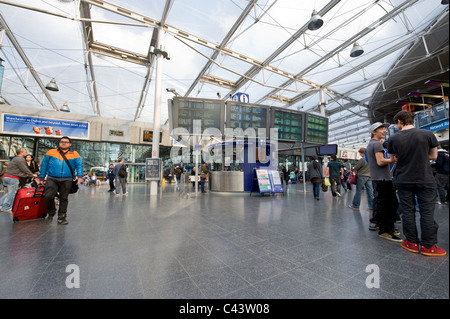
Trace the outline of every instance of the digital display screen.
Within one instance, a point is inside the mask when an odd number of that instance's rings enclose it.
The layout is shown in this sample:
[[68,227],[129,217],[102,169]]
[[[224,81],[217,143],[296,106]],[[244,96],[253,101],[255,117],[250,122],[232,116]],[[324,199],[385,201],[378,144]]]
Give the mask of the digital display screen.
[[337,144],[331,144],[329,145],[324,145],[317,147],[317,154],[321,156],[324,155],[336,155],[337,153]]
[[[258,134],[258,129],[263,128],[267,130],[268,125],[269,109],[267,106],[257,105],[253,105],[235,102],[227,102],[227,128],[238,129],[240,128],[244,131],[249,128],[254,129],[255,133]],[[235,135],[237,131],[235,129],[234,133]]]
[[308,114],[307,114],[305,139],[305,142],[312,143],[323,144],[327,144],[328,140],[328,119],[324,117]]
[[292,111],[277,109],[273,108],[272,119],[273,128],[278,129],[278,140],[286,140],[290,141],[303,142],[303,125],[304,113],[300,112]]

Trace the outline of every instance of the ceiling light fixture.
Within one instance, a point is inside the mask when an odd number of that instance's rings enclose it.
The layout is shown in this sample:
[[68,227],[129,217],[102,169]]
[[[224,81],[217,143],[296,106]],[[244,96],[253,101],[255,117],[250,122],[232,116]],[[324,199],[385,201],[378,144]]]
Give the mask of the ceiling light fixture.
[[68,104],[69,103],[65,102],[60,109],[61,112],[70,112],[70,107],[69,109]]
[[364,52],[363,48],[356,42],[355,42],[353,47],[350,53],[350,57],[357,57],[363,54]]
[[54,78],[44,87],[48,90],[57,92],[58,90],[59,92],[59,89]]
[[319,29],[323,24],[323,22],[322,18],[315,9],[312,13],[311,16],[311,18],[308,23],[308,29],[312,31]]
[[442,0],[441,3],[443,5],[448,5],[449,4],[449,0]]

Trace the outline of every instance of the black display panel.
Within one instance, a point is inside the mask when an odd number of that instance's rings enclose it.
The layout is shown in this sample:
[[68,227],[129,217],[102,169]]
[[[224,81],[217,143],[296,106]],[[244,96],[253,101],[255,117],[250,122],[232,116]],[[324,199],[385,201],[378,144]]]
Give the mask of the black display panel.
[[317,155],[321,156],[328,155],[336,155],[338,149],[337,144],[329,144],[331,145],[326,145],[318,146],[316,150],[317,150]]
[[269,110],[268,106],[248,104],[247,103],[233,102],[228,101],[226,105],[226,115],[227,113],[226,127],[234,130],[234,134],[237,134],[238,130],[235,130],[240,128],[244,131],[249,128],[254,129],[255,134],[258,134],[258,129],[263,127],[266,131],[266,136],[268,137],[269,118],[270,118]]
[[303,124],[305,113],[291,110],[287,110],[276,108],[272,108],[272,127],[278,129],[278,138],[279,140],[300,142],[304,142]]
[[201,132],[208,128],[215,128],[223,132],[224,126],[224,119],[225,105],[223,101],[219,100],[202,99],[192,98],[181,98],[175,97],[173,100],[173,129],[180,128],[186,129],[189,133],[193,133],[194,120],[201,120]]
[[309,143],[320,144],[328,144],[328,119],[324,117],[310,114],[307,114],[306,118],[305,133],[305,142]]

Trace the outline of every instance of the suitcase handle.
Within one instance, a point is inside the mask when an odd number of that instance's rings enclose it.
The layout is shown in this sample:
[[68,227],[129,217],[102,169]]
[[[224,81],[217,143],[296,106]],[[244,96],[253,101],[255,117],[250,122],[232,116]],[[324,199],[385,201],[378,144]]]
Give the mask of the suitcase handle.
[[44,196],[45,188],[46,187],[42,186],[38,185],[37,187],[36,185],[35,191],[33,195],[30,197],[42,197]]

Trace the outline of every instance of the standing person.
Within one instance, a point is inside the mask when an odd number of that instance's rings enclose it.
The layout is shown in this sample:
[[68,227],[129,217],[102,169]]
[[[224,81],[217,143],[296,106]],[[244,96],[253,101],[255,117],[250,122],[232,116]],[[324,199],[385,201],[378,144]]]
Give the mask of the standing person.
[[205,188],[205,184],[207,175],[209,172],[209,162],[206,162],[201,168],[200,175],[200,179],[201,191],[202,193],[206,193]]
[[312,156],[312,162],[308,164],[307,168],[307,172],[310,180],[313,186],[313,194],[315,199],[319,201],[320,189],[323,180],[323,176],[322,169],[320,163],[317,162],[317,158],[316,156]]
[[[72,144],[70,138],[64,135],[59,141],[59,147],[56,149],[50,149],[45,155],[42,161],[39,173],[40,183],[45,185],[45,199],[47,207],[47,212],[48,216],[47,221],[51,223],[56,212],[55,197],[59,192],[58,224],[64,225],[68,224],[67,217],[68,198],[72,185],[73,176],[71,171],[63,156],[63,154],[70,164],[74,175],[78,177],[78,183],[83,183],[83,167],[82,160],[79,154],[71,148]],[[44,180],[46,176],[46,182]]]
[[347,178],[349,177],[352,170],[351,163],[347,160],[349,159],[344,159],[343,167],[344,173],[344,179],[342,180],[344,191],[350,190],[351,192],[352,188],[350,183],[347,183]]
[[119,158],[118,161],[118,165],[117,163],[114,167],[115,182],[116,196],[120,196],[120,190],[119,186],[121,186],[123,195],[128,195],[127,188],[126,190],[127,178],[128,174],[126,165],[123,162],[123,158]]
[[28,167],[33,174],[35,174],[39,172],[39,165],[35,162],[34,158],[31,154],[27,154],[25,157],[26,162]]
[[16,156],[12,159],[7,167],[3,176],[3,185],[7,187],[6,192],[0,198],[0,206],[2,212],[11,212],[17,190],[19,186],[19,179],[22,177],[26,178],[29,177],[36,177],[37,175],[32,173],[26,164],[25,157],[27,153],[26,149],[18,148],[16,150]]
[[2,167],[0,174],[0,191],[3,191],[4,187],[3,182],[3,177],[5,173],[8,166],[8,163],[7,162],[3,162]]
[[[430,256],[445,256],[447,251],[437,246],[437,234],[439,226],[434,219],[434,215],[436,199],[436,184],[429,161],[438,159],[437,148],[439,144],[435,136],[431,131],[414,128],[414,113],[407,111],[400,111],[394,117],[394,122],[400,131],[389,138],[388,147],[388,152],[391,158],[395,156],[397,161],[394,173],[394,179],[398,193],[400,213],[402,217],[403,231],[406,238],[401,244],[402,248],[412,252]],[[417,230],[415,211],[415,196],[417,196],[420,214],[420,239]]]
[[341,197],[340,191],[341,185],[341,179],[343,179],[343,167],[341,163],[337,161],[337,159],[336,155],[331,155],[330,160],[328,164],[329,172],[329,177],[331,185],[332,196],[336,199],[336,196]]
[[398,208],[398,202],[390,171],[390,165],[395,164],[395,158],[392,157],[386,158],[383,143],[386,132],[386,128],[390,125],[377,122],[370,126],[371,139],[368,144],[366,152],[371,175],[374,195],[373,212],[373,217],[370,221],[379,227],[379,236],[385,239],[398,242],[403,241],[398,237],[399,233],[395,229],[394,225]]
[[[352,204],[348,206],[353,209],[358,210],[360,206],[361,200],[362,189],[365,188],[367,196],[368,208],[369,210],[373,210],[373,199],[374,199],[372,183],[371,174],[369,166],[365,158],[365,153],[366,149],[361,147],[358,151],[360,158],[354,168],[357,172],[357,178],[356,191],[352,201]],[[369,228],[372,230],[376,230],[376,225]]]
[[182,167],[176,166],[174,170],[175,178],[176,176],[177,187],[177,191],[180,190],[181,176],[181,175],[183,172],[181,168]]
[[114,168],[114,164],[110,164],[110,166],[107,175],[107,179],[109,180],[109,184],[110,188],[108,191],[109,192],[113,192],[115,189],[114,181],[115,179]]
[[[438,148],[438,153],[436,161],[431,166],[435,169],[436,173],[435,176],[439,198],[440,201],[437,201],[438,204],[448,204],[449,179],[449,152],[443,149],[441,145],[438,145],[437,150]],[[447,190],[447,195],[446,193]]]

